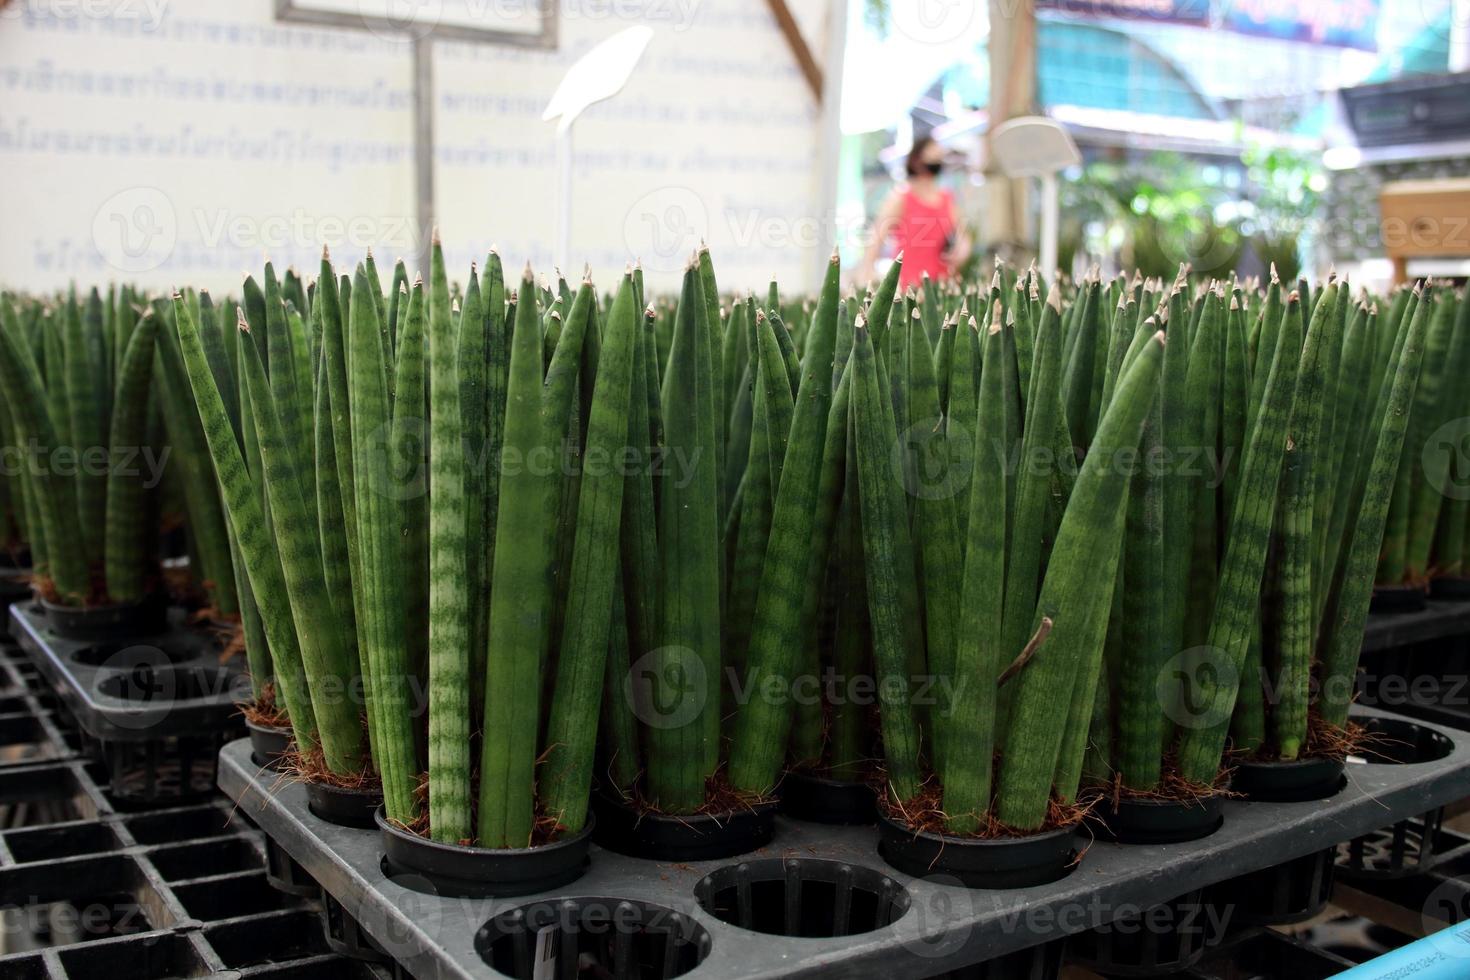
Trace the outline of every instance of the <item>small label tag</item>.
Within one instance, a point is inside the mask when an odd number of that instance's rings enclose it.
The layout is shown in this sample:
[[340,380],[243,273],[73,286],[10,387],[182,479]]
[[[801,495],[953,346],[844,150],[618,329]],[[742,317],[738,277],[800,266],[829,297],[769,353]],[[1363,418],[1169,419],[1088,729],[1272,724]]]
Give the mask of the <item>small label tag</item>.
[[546,926],[539,930],[537,935],[532,980],[555,980],[557,973],[556,965],[557,951],[556,939],[558,930],[555,926]]

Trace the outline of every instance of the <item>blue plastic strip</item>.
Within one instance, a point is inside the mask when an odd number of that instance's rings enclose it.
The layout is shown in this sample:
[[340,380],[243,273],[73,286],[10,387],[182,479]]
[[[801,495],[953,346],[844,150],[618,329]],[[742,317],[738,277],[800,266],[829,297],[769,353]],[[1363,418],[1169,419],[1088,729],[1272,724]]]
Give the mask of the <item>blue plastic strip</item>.
[[1338,980],[1466,980],[1470,975],[1470,922],[1463,922],[1336,975]]

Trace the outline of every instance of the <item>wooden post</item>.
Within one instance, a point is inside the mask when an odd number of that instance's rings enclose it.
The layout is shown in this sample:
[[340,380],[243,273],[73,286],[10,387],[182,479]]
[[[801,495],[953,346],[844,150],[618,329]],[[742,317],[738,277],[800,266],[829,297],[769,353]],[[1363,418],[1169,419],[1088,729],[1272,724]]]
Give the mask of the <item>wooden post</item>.
[[1035,44],[1036,24],[1033,0],[989,0],[990,34],[988,45],[989,50],[991,90],[984,165],[987,205],[985,226],[981,230],[983,243],[991,247],[1020,243],[1025,236],[1027,182],[1008,180],[994,163],[988,133],[1008,119],[1033,113],[1035,98]]
[[[794,16],[785,0],[767,0],[767,4],[788,44],[807,83],[818,105],[822,104],[824,89],[823,71],[818,65],[808,44]],[[832,3],[830,16],[841,16],[845,6],[840,3]]]

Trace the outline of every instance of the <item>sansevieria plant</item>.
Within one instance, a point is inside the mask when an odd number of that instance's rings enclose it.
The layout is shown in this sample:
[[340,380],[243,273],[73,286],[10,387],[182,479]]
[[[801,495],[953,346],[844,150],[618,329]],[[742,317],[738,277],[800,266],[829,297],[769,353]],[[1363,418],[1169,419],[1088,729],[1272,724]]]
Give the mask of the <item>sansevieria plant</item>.
[[218,493],[196,449],[193,410],[175,399],[188,396],[171,374],[170,350],[160,340],[168,331],[159,314],[129,289],[115,291],[105,300],[96,288],[83,300],[73,291],[53,300],[0,299],[0,375],[5,381],[5,413],[0,429],[12,456],[11,497],[16,530],[24,527],[39,591],[59,605],[85,608],[139,603],[161,594],[158,541],[161,494],[173,480],[187,508],[187,536],[193,552],[192,572],[215,613],[229,618],[238,610],[233,575],[224,541]]

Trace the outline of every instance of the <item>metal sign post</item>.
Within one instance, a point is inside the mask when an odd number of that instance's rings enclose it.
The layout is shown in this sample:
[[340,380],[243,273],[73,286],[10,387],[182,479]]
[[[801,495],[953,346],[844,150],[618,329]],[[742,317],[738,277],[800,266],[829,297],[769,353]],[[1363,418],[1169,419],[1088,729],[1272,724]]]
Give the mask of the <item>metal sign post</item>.
[[1071,137],[1059,123],[1047,117],[1032,116],[1012,119],[995,128],[991,134],[991,150],[999,167],[1008,178],[1037,177],[1041,179],[1043,192],[1039,255],[1042,274],[1050,280],[1056,273],[1059,231],[1059,213],[1057,172],[1082,163],[1081,155]]
[[583,111],[592,105],[614,96],[626,85],[653,36],[653,30],[641,25],[627,28],[600,42],[569,68],[543,112],[543,121],[557,120],[556,139],[558,174],[558,186],[556,208],[555,261],[565,272],[571,269],[570,241],[573,188],[573,126]]
[[367,30],[382,36],[401,37],[412,45],[413,73],[413,134],[418,272],[428,274],[434,216],[434,125],[433,42],[438,39],[552,50],[558,46],[557,0],[524,0],[524,9],[536,30],[515,30],[482,26],[480,21],[486,20],[485,5],[462,0],[438,0],[428,3],[414,3],[401,0],[276,0],[275,11],[279,21],[344,29]]

